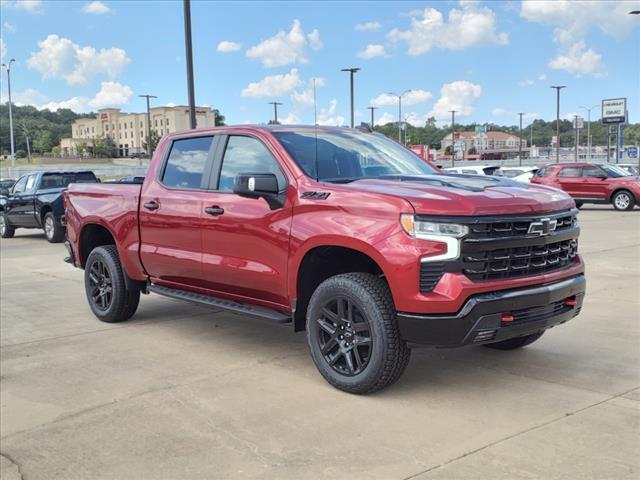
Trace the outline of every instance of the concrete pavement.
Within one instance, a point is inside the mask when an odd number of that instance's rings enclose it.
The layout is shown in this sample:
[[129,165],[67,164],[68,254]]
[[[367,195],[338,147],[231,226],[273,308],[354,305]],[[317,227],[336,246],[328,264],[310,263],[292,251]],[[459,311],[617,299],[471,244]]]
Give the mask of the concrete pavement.
[[0,471],[2,479],[46,479],[303,478],[458,479],[462,478],[639,479],[640,469],[640,209],[622,213],[607,207],[588,207],[579,215],[583,230],[579,249],[588,263],[588,294],[581,316],[548,332],[541,340],[520,351],[504,352],[478,347],[455,350],[415,350],[409,368],[398,384],[378,394],[362,397],[341,393],[324,382],[308,356],[304,334],[293,334],[291,329],[154,296],[143,296],[137,315],[129,322],[113,325],[100,323],[92,316],[85,299],[81,272],[63,263],[64,246],[48,244],[38,231],[18,231],[16,238],[0,243]]

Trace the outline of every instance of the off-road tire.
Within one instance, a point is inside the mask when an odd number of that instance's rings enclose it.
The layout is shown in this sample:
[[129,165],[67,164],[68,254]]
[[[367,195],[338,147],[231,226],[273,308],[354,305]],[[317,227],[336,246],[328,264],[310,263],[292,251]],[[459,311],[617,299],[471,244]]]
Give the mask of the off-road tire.
[[0,238],[13,238],[15,233],[15,227],[9,225],[7,216],[4,212],[0,212]]
[[619,211],[625,211],[632,210],[634,207],[636,202],[633,194],[627,190],[619,190],[612,196],[611,201],[614,208]]
[[483,346],[490,348],[500,350],[512,350],[524,347],[538,340],[544,333],[544,331],[520,337],[518,337],[498,342],[486,344]]
[[[396,382],[404,372],[409,362],[411,351],[400,335],[396,319],[396,311],[388,286],[384,280],[374,275],[366,273],[348,273],[331,277],[320,284],[311,297],[307,311],[306,327],[307,339],[313,361],[321,374],[332,386],[349,393],[358,394],[371,393],[385,388]],[[336,371],[322,353],[319,341],[320,332],[317,322],[324,306],[334,298],[343,298],[355,305],[368,324],[370,331],[371,343],[369,349],[368,363],[360,373],[349,376]]]
[[57,222],[52,212],[47,212],[44,217],[43,224],[43,230],[44,230],[46,239],[51,243],[59,243],[63,241],[65,236],[65,228]]
[[[95,248],[90,254],[86,262],[84,275],[85,283],[85,289],[89,306],[96,317],[103,322],[114,323],[125,321],[132,317],[135,313],[139,304],[140,290],[127,290],[123,271],[115,244]],[[107,308],[103,308],[99,300],[95,300],[96,287],[91,277],[95,274],[94,265],[104,267],[110,279],[111,295]]]

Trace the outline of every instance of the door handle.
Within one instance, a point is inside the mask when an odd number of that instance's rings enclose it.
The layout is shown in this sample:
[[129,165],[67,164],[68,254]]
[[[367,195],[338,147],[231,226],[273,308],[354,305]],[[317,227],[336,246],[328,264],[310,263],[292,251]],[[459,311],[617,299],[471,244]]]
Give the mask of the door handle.
[[220,207],[216,206],[209,206],[211,207],[206,207],[204,210],[207,214],[216,216],[217,215],[221,215],[224,213],[224,209]]
[[156,210],[160,208],[159,204],[155,201],[151,201],[149,202],[144,204],[144,208],[148,209],[149,210]]

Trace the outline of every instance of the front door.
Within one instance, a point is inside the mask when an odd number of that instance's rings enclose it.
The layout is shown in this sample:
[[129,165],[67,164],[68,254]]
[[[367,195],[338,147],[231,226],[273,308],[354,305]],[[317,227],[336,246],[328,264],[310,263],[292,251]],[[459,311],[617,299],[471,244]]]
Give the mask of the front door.
[[270,206],[264,198],[245,198],[233,193],[236,175],[250,173],[271,173],[276,175],[280,189],[285,194],[287,187],[287,180],[278,162],[264,143],[255,137],[234,135],[221,138],[212,179],[212,192],[207,193],[205,203],[205,213],[202,226],[203,242],[203,281],[212,294],[220,293],[233,296],[239,300],[257,300],[266,305],[279,305],[288,306],[287,287],[287,267],[292,209],[291,202],[285,201],[284,206]]
[[140,256],[145,269],[154,283],[162,283],[177,287],[188,286],[200,286],[201,281],[202,243],[201,233],[204,204],[213,154],[213,136],[192,137],[174,140],[165,159],[157,177],[145,182],[141,193],[140,204]]
[[37,175],[28,175],[20,178],[16,183],[7,199],[6,208],[7,217],[12,225],[26,227],[34,227],[38,226],[34,210],[35,190]]
[[583,179],[582,181],[583,185],[582,189],[584,193],[583,197],[602,200],[607,200],[608,196],[608,185],[607,178],[608,176],[603,169],[596,165],[584,166],[582,172]]

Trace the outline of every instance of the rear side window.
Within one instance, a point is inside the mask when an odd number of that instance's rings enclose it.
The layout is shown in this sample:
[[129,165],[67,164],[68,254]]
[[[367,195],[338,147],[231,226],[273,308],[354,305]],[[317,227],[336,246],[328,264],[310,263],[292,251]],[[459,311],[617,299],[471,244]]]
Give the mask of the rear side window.
[[198,189],[202,188],[203,178],[209,152],[213,138],[212,136],[174,140],[162,177],[161,181],[166,187],[181,189]]
[[463,174],[469,174],[474,175],[478,173],[474,170],[470,169],[462,169],[461,172]]
[[606,174],[600,167],[596,166],[584,166],[582,172],[582,176],[585,177],[604,177],[608,176]]
[[66,188],[70,183],[94,183],[98,181],[93,172],[81,172],[75,173],[71,172],[72,173],[54,173],[50,174],[46,173],[42,177],[40,189]]
[[558,176],[563,177],[580,177],[581,175],[581,167],[564,167],[558,174]]
[[554,168],[548,167],[544,167],[546,168],[537,169],[539,170],[535,171],[535,176],[538,177],[544,177],[548,176],[552,173],[553,169]]
[[277,177],[279,187],[282,188],[286,183],[285,177],[279,167],[277,162],[270,152],[261,141],[251,137],[241,136],[230,136],[227,143],[219,179],[218,186],[218,191],[229,192],[233,191],[235,184],[236,175],[249,173],[258,174],[265,174],[269,173],[273,174]]

